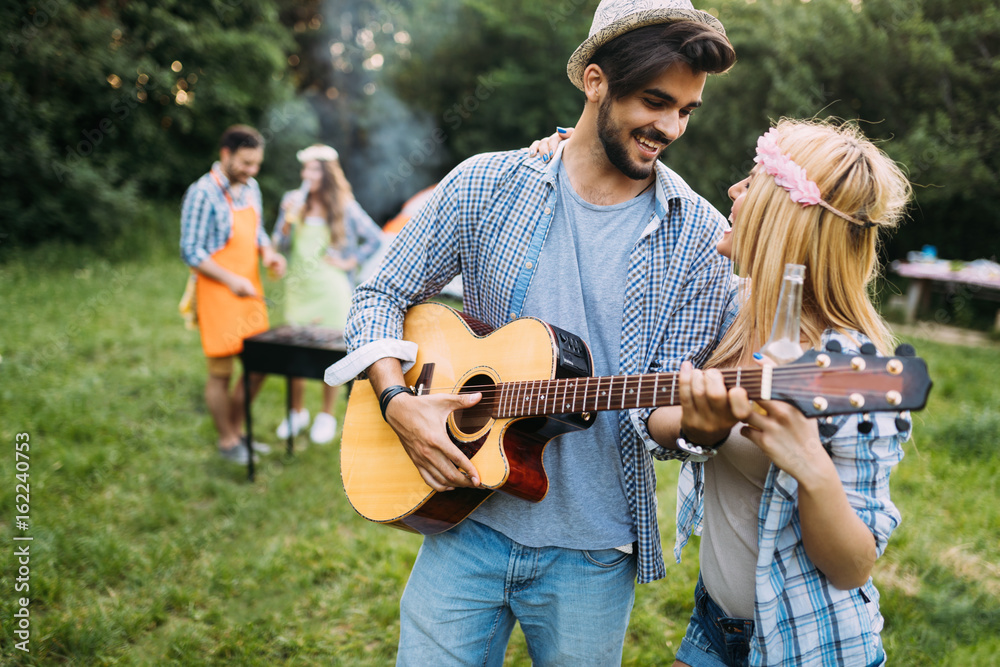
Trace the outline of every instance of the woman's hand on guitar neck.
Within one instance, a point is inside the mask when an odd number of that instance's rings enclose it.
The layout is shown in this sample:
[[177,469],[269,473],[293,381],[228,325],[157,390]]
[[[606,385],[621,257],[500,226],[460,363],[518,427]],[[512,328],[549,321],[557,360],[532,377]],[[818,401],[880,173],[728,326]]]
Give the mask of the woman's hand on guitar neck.
[[727,390],[722,374],[717,368],[704,371],[694,368],[690,361],[684,361],[678,375],[678,388],[682,410],[681,427],[686,436],[690,437],[696,444],[709,446],[725,438],[735,424],[745,418],[740,409],[746,400],[746,391],[741,387]]
[[481,393],[415,396],[402,392],[390,402],[386,410],[386,420],[396,433],[423,480],[437,492],[448,491],[458,487],[480,487],[479,475],[472,463],[451,440],[447,432],[446,421],[449,415],[457,409],[467,408],[479,402]]

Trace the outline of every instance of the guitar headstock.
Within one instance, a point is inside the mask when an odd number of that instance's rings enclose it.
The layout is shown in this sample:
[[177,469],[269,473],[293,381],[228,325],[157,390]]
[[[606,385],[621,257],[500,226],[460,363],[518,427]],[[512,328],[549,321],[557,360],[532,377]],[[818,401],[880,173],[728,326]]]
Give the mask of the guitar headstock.
[[845,354],[840,352],[810,350],[794,362],[773,368],[771,398],[794,404],[806,417],[820,417],[832,415],[886,411],[919,410],[924,408],[932,385],[924,359],[912,356],[879,357],[872,354]]

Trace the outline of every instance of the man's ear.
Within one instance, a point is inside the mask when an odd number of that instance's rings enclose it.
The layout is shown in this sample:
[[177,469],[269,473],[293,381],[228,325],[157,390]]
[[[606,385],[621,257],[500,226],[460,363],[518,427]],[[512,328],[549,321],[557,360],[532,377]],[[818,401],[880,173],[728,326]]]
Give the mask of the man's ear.
[[588,102],[598,103],[607,92],[607,80],[603,71],[597,64],[591,63],[586,67],[582,76],[584,88],[584,92],[587,98]]
[[220,162],[225,162],[229,160],[232,154],[232,150],[227,147],[221,147],[219,153],[220,158]]

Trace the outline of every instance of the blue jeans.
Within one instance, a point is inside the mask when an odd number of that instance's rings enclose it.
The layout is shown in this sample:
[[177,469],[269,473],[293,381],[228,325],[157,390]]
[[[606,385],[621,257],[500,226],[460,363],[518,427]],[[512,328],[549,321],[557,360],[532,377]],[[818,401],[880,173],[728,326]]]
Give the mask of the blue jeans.
[[753,635],[754,624],[753,620],[728,617],[722,609],[709,596],[700,575],[695,590],[695,608],[690,619],[686,634],[676,655],[676,659],[693,667],[743,667],[748,664],[749,642]]
[[[699,575],[695,591],[695,606],[686,633],[675,659],[693,667],[744,667],[748,664],[749,646],[754,630],[754,620],[728,617],[723,610],[709,595]],[[877,667],[885,664],[885,655],[879,639],[879,653],[876,659],[869,667]]]
[[614,549],[582,551],[552,547],[528,548],[477,522],[468,519],[444,534],[425,537],[401,600],[401,626],[397,666],[501,665],[515,620],[521,624],[533,665],[620,665],[625,634],[634,600],[636,557]]

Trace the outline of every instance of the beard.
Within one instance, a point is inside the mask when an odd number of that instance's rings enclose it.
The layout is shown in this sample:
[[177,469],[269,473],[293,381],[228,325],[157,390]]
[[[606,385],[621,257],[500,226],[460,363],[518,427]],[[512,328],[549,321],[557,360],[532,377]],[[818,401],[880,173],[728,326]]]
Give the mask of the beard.
[[[612,100],[609,95],[601,104],[598,111],[597,126],[598,136],[603,146],[608,159],[614,167],[633,180],[645,180],[652,174],[655,168],[656,159],[647,164],[638,163],[630,156],[628,147],[625,140],[621,139],[623,132],[620,125],[615,122],[611,114]],[[634,130],[630,136],[642,137],[666,145],[671,142],[658,131],[650,131]]]
[[245,185],[250,177],[245,172],[236,170],[233,158],[228,161],[220,161],[220,165],[223,173],[232,184]]

